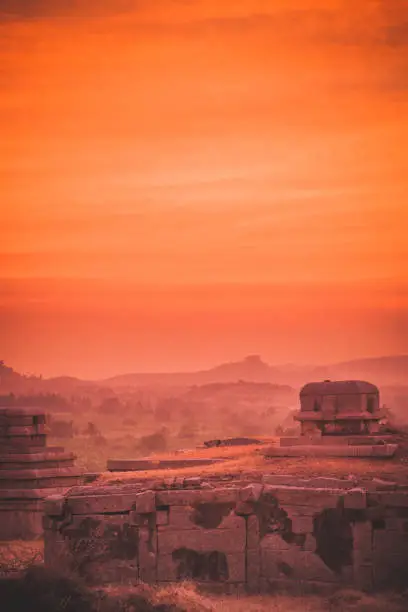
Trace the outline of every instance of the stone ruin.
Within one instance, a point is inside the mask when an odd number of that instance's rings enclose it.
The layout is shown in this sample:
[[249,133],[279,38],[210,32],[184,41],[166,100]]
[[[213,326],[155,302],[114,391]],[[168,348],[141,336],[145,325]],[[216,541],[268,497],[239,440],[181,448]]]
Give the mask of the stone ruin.
[[204,482],[199,478],[178,478],[154,483],[75,487],[64,495],[54,495],[46,500],[44,521],[45,539],[45,561],[47,565],[76,573],[91,585],[150,583],[164,584],[187,579],[221,592],[266,592],[281,588],[308,590],[352,587],[368,591],[404,587],[408,582],[408,487],[375,480],[363,486],[353,479],[324,478],[298,479],[292,476],[260,475],[256,482],[241,480]]
[[399,446],[392,443],[392,437],[383,434],[382,427],[386,420],[386,412],[380,408],[379,391],[376,386],[368,382],[355,380],[343,381],[326,381],[319,383],[308,383],[300,391],[300,409],[294,417],[301,424],[301,435],[297,437],[281,437],[278,446],[270,447],[266,452],[266,456],[313,456],[364,457],[392,457]]
[[52,494],[66,492],[69,487],[79,483],[81,473],[74,465],[74,455],[59,447],[47,447],[47,433],[46,417],[40,408],[13,408],[0,408],[0,540],[31,539],[42,536],[43,532],[42,522],[44,498]]

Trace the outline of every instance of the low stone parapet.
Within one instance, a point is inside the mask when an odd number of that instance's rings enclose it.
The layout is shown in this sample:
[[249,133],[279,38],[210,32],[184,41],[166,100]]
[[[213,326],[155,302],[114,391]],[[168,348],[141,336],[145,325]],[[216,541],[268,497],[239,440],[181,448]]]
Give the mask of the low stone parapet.
[[211,486],[197,478],[194,483],[159,483],[76,487],[64,495],[54,495],[45,501],[45,564],[78,573],[90,584],[133,582],[165,583],[189,579],[221,590],[242,589],[254,592],[265,592],[283,585],[288,588],[306,585],[328,589],[347,587],[371,590],[387,587],[403,588],[408,578],[408,490],[403,488],[389,490],[360,488],[356,482],[338,479],[310,479],[305,486],[294,486],[289,477],[286,483],[274,481],[274,475],[264,477],[264,481],[247,485]]

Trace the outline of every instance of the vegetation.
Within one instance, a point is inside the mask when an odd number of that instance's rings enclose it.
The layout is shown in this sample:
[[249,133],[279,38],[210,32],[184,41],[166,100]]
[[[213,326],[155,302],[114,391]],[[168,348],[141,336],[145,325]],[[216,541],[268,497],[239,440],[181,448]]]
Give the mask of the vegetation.
[[102,588],[89,588],[76,577],[65,575],[42,565],[42,542],[30,543],[14,542],[12,543],[0,543],[0,595],[1,609],[7,612],[29,612],[34,609],[43,612],[347,612],[402,612],[407,609],[408,599],[402,595],[388,594],[371,596],[354,590],[341,590],[329,596],[279,593],[261,596],[235,595],[217,595],[201,590],[191,583],[172,584],[162,587],[152,587],[141,583],[133,585],[113,585]]

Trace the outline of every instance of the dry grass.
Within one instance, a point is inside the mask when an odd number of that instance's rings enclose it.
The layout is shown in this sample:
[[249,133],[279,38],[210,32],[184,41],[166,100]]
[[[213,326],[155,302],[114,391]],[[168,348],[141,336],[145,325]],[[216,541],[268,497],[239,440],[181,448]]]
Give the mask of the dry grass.
[[317,458],[274,458],[267,461],[261,453],[265,446],[250,446],[213,448],[205,449],[193,449],[179,453],[170,453],[150,456],[151,460],[184,456],[188,458],[225,458],[225,461],[207,466],[172,469],[162,469],[132,472],[104,472],[100,475],[99,482],[103,484],[110,482],[127,482],[135,479],[139,480],[168,478],[180,476],[190,476],[195,475],[199,472],[201,476],[222,476],[226,474],[253,473],[292,475],[298,477],[328,476],[346,478],[350,475],[363,479],[378,477],[408,484],[408,466],[406,462],[397,458],[389,459],[374,459],[330,458],[325,459]]
[[[407,612],[408,602],[403,596],[389,594],[368,595],[354,590],[343,590],[329,596],[319,595],[292,595],[280,593],[269,595],[250,596],[246,595],[216,595],[200,590],[193,583],[185,582],[156,587],[143,584],[125,586],[113,585],[88,591],[84,590],[84,594],[91,603],[90,612],[275,612],[384,612]],[[41,568],[43,561],[43,542],[0,542],[0,566],[3,579],[27,569],[35,577],[27,582],[22,573],[21,588],[27,590],[26,597],[33,599],[42,597],[42,590],[46,590],[51,599],[47,595],[47,606],[54,600],[58,610],[67,600],[66,589],[72,588],[67,583],[62,594],[60,581],[66,579],[46,569]],[[72,578],[72,587],[79,595],[83,587]],[[41,609],[41,601],[30,600],[31,609]],[[52,594],[53,586],[55,579],[55,588]],[[64,600],[59,603],[59,596]],[[84,602],[84,610],[88,609]],[[45,586],[41,589],[42,581]],[[36,573],[31,572],[37,568]]]
[[122,603],[122,609],[131,611],[126,605],[127,601],[130,605],[135,595],[143,598],[159,608],[166,605],[169,610],[191,612],[362,612],[407,612],[407,601],[398,595],[386,594],[372,596],[353,590],[342,590],[330,596],[317,595],[299,596],[284,594],[280,594],[256,596],[240,595],[214,595],[200,591],[190,582],[180,584],[170,584],[164,587],[155,588],[144,585],[136,587],[109,587],[102,590],[108,597]]
[[0,575],[5,575],[23,570],[29,567],[43,564],[44,550],[44,544],[42,540],[37,540],[35,541],[14,541],[0,542]]

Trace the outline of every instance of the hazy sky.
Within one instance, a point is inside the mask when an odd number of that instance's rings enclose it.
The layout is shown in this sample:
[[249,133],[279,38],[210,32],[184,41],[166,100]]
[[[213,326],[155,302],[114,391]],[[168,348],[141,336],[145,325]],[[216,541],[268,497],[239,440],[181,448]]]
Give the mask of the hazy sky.
[[53,0],[0,0],[0,8],[0,335],[0,357],[17,368],[51,375],[63,372],[95,377],[123,371],[198,367],[256,352],[270,361],[316,362],[390,353],[408,353],[408,0]]

